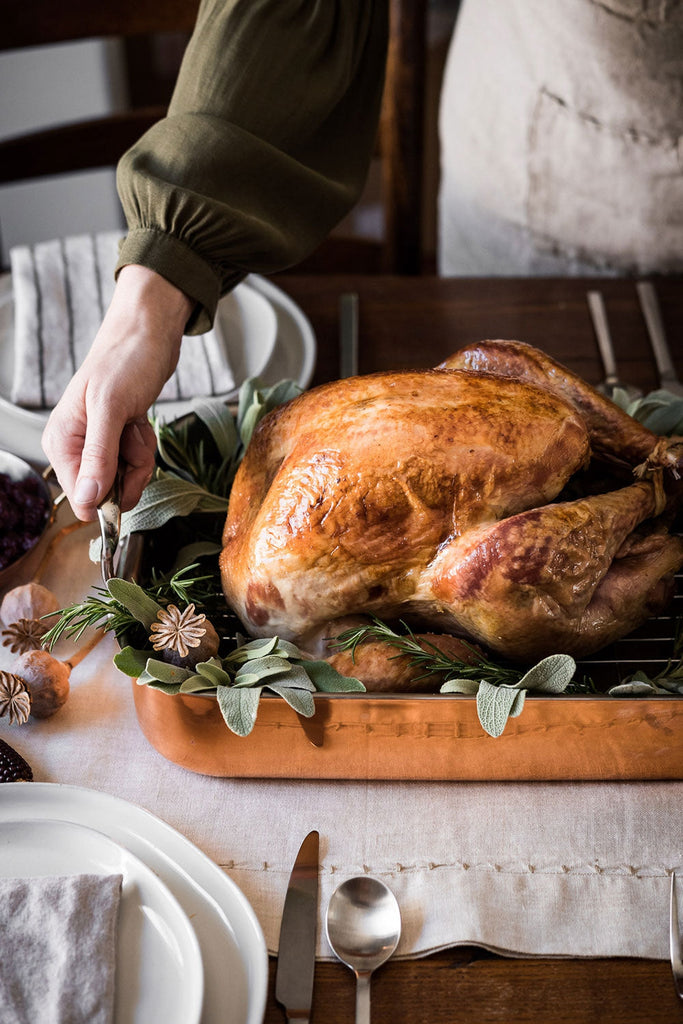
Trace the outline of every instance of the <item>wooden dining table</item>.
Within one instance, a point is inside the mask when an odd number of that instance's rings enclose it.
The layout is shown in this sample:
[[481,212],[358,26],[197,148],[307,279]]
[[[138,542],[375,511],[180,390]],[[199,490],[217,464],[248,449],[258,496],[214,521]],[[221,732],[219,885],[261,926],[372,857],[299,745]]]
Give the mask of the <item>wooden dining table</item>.
[[[595,385],[605,377],[586,299],[588,290],[598,289],[603,293],[621,378],[647,391],[659,386],[656,366],[638,300],[635,280],[610,278],[440,279],[433,277],[344,276],[300,276],[294,273],[279,276],[276,281],[308,315],[317,339],[318,353],[312,386],[340,375],[340,297],[351,292],[358,296],[358,370],[362,373],[391,369],[434,366],[462,346],[481,339],[518,339],[540,348]],[[508,958],[474,947],[457,947],[419,958],[389,961],[372,980],[372,1018],[375,1024],[415,1021],[443,1024],[599,1022],[606,1024],[664,1024],[683,1020],[683,1003],[676,996],[668,961],[614,958]],[[338,963],[319,962],[316,967],[312,1021],[339,1024],[354,1019],[354,980],[351,970]],[[671,277],[654,280],[677,372],[683,378],[683,279]],[[275,958],[271,958],[265,1024],[285,1021],[284,1012],[274,999]]]

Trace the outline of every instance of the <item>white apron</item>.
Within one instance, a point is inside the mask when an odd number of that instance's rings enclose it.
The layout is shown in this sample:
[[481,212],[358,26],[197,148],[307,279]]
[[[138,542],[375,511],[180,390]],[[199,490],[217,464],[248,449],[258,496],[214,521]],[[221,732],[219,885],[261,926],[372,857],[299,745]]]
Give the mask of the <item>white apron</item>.
[[683,0],[463,0],[446,65],[440,109],[441,179],[439,202],[439,272],[444,275],[642,274],[683,271]]

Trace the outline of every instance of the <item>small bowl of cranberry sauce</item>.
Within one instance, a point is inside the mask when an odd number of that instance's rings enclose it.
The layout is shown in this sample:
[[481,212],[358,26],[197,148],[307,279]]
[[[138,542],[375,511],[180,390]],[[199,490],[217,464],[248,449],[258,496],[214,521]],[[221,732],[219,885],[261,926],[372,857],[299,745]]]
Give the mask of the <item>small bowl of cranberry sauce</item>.
[[48,485],[41,475],[27,463],[13,454],[0,449],[0,586],[4,585],[7,577],[29,556],[48,528],[53,518],[54,508]]

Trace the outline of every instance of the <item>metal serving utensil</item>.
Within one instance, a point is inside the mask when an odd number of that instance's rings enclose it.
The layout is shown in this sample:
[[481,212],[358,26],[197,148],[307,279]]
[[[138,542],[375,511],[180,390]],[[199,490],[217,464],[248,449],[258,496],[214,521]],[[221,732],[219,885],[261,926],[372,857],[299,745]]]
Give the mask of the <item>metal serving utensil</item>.
[[678,378],[667,342],[658,300],[655,289],[651,282],[641,280],[636,286],[638,296],[654,355],[660,380],[660,387],[678,396],[683,396],[683,385]]
[[356,1024],[370,1024],[370,978],[373,971],[386,962],[396,949],[401,934],[401,920],[399,906],[393,893],[383,882],[370,876],[358,876],[349,879],[340,885],[331,896],[326,915],[326,931],[329,944],[338,958],[355,973],[357,981],[356,1000]]
[[683,977],[682,944],[679,922],[677,894],[677,876],[674,870],[671,876],[670,899],[670,956],[674,983],[678,997],[683,1001]]
[[611,399],[616,389],[623,389],[631,400],[642,396],[642,390],[622,382],[618,375],[615,354],[605,308],[604,300],[601,291],[588,291],[587,299],[605,373],[604,381],[596,388]]
[[119,463],[111,489],[97,508],[102,546],[100,561],[101,574],[105,584],[115,575],[114,564],[114,557],[118,548],[121,525],[121,510],[120,506],[123,482],[124,469],[123,465]]
[[340,378],[358,375],[358,307],[359,301],[357,293],[343,293],[340,299],[339,312],[340,340]]

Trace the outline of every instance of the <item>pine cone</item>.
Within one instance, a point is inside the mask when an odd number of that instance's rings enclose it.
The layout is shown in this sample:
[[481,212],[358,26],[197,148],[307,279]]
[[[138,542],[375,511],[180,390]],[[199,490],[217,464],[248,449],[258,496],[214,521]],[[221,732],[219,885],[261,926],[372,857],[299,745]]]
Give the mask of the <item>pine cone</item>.
[[33,773],[31,768],[22,756],[4,740],[0,739],[0,783],[22,781],[29,782],[33,780]]

